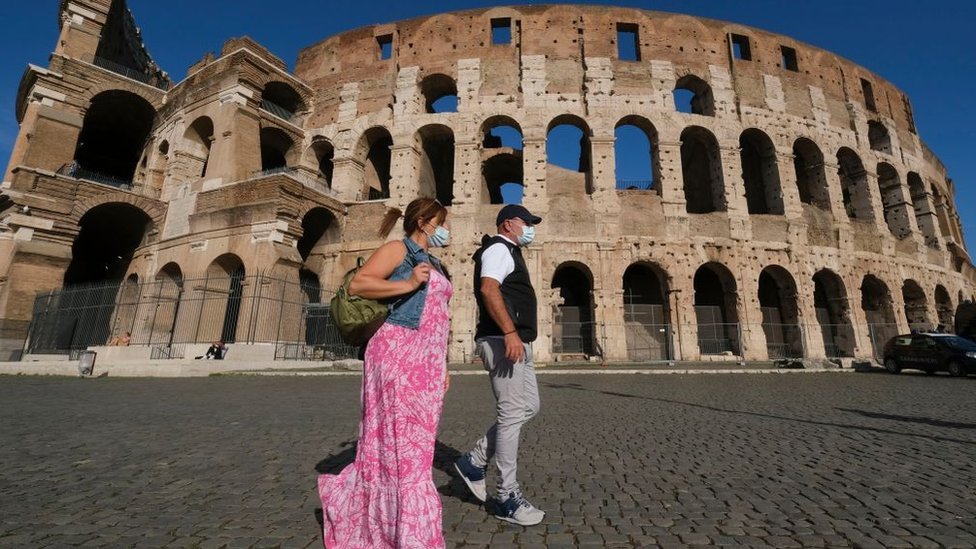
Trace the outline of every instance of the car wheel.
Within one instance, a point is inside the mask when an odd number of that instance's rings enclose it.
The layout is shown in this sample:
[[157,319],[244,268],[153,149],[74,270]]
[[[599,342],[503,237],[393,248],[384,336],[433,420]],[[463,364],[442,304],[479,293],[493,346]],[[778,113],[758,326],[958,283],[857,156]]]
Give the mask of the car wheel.
[[899,374],[901,370],[900,366],[897,363],[894,359],[890,358],[885,360],[884,366],[886,370],[890,373],[895,374]]
[[958,361],[954,360],[948,363],[948,371],[951,376],[956,377],[966,377],[966,371],[962,365]]

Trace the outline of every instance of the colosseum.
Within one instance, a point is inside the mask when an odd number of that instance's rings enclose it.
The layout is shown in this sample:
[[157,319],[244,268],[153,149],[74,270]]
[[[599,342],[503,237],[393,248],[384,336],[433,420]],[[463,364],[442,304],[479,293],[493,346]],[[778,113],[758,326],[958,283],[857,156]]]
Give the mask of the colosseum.
[[47,66],[28,65],[15,102],[20,129],[2,187],[0,314],[4,358],[71,355],[129,332],[129,345],[105,356],[129,361],[189,358],[218,337],[233,343],[229,360],[316,360],[355,353],[341,345],[328,318],[328,299],[344,273],[383,241],[375,235],[383,212],[419,196],[435,197],[451,210],[452,244],[441,254],[455,281],[450,360],[470,361],[475,313],[471,256],[503,202],[520,202],[545,219],[526,255],[540,298],[537,361],[599,360],[605,362],[802,359],[870,359],[894,333],[951,326],[955,308],[975,295],[976,281],[946,169],[916,133],[909,97],[877,75],[828,51],[741,24],[628,8],[566,5],[540,5],[470,10],[360,28],[329,37],[300,51],[292,73],[281,59],[248,37],[227,40],[219,54],[207,54],[177,80],[154,64],[125,0],[60,0],[60,36]]

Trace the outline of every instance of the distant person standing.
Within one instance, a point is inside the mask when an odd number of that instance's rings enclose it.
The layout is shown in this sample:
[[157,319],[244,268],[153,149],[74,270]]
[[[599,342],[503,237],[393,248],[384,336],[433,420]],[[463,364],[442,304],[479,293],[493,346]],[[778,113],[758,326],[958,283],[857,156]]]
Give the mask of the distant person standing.
[[485,236],[481,246],[474,255],[475,279],[474,287],[478,310],[478,320],[475,337],[478,353],[490,375],[491,386],[496,399],[496,421],[470,452],[458,458],[454,466],[475,497],[484,503],[487,499],[485,472],[489,461],[494,457],[498,471],[497,495],[492,512],[499,519],[524,526],[537,525],[543,520],[545,513],[531,505],[523,496],[517,480],[517,460],[521,427],[538,413],[540,404],[532,356],[532,342],[537,338],[537,300],[521,250],[533,241],[535,226],[543,220],[532,214],[524,206],[511,204],[502,208],[496,218],[497,234],[492,237]]

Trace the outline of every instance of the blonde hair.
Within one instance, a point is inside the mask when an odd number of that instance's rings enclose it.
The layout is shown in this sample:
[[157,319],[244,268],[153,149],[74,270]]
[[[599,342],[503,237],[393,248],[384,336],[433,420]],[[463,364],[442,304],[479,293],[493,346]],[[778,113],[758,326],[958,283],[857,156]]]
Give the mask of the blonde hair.
[[417,198],[410,202],[403,213],[399,208],[390,208],[385,215],[378,233],[380,237],[386,238],[390,233],[400,217],[404,218],[403,225],[404,233],[408,235],[413,234],[420,226],[422,222],[434,219],[441,224],[447,216],[447,210],[438,200],[430,198]]

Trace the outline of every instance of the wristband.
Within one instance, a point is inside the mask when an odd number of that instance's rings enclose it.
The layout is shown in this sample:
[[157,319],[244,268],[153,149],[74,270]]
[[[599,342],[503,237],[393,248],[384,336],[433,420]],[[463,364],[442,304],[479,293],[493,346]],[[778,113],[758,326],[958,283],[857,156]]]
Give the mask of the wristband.
[[517,329],[514,329],[514,330],[507,332],[503,333],[504,336],[510,335],[510,334],[518,332],[517,331]]

